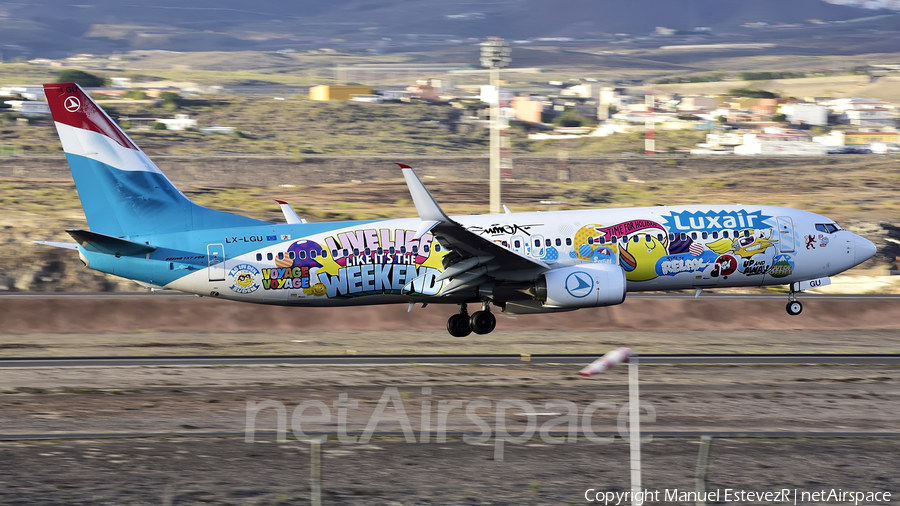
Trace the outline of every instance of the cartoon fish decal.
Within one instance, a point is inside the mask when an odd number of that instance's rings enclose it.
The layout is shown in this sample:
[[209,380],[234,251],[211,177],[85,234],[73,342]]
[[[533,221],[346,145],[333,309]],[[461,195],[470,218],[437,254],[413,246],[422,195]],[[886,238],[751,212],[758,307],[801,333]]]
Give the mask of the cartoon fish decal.
[[771,240],[763,235],[757,236],[752,235],[748,237],[740,237],[733,242],[734,254],[742,258],[749,258],[757,254],[763,253],[770,247],[772,247],[778,240]]

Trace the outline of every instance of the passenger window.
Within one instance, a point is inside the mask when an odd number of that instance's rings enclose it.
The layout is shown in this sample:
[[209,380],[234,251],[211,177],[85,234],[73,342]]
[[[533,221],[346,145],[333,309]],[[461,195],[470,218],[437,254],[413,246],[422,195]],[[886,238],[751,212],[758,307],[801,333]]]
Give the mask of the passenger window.
[[664,240],[664,237],[662,233],[658,233],[660,234],[657,234],[657,240],[661,242]]
[[723,232],[723,238],[729,238],[729,230],[728,232],[727,230]]
[[674,241],[676,236],[674,233],[669,233],[669,241]]
[[278,260],[284,260],[284,254],[283,252],[279,252],[278,255]]
[[639,241],[639,237],[640,236],[636,235],[632,237],[632,242],[637,243]]
[[703,233],[702,231],[702,239],[708,239],[708,233],[704,231]]
[[540,240],[538,239],[537,238],[534,242],[534,246],[537,248],[541,247],[540,246]]
[[519,240],[515,240],[517,241],[514,241],[514,247],[516,248],[520,248],[521,246],[521,242]]
[[681,233],[680,235],[680,239],[681,241],[685,241],[687,236],[686,237],[686,233]]
[[269,261],[273,260],[273,254],[271,253],[267,253],[267,260],[269,260]]
[[[306,259],[306,252],[304,251],[300,251],[299,254],[299,259],[303,260]],[[292,259],[294,255],[292,251],[291,254]]]
[[[426,244],[423,248],[424,253],[428,254],[430,251],[430,245]],[[393,251],[393,247],[389,248]]]
[[691,238],[692,240],[696,240],[698,238],[698,234],[696,232],[692,232],[691,234]]
[[353,250],[353,254],[354,256],[358,256],[359,254],[359,250],[358,248],[354,248]]
[[406,254],[406,250],[405,245],[400,247],[400,253],[402,254]]
[[315,250],[311,250],[310,253],[310,258],[312,259],[316,259],[318,254],[319,253]]
[[256,255],[256,259],[257,261],[261,261],[262,259],[262,255],[261,253],[257,253]]
[[[327,258],[328,257],[327,250],[322,250],[321,255],[323,258]],[[336,254],[336,249],[335,252]]]
[[392,255],[396,253],[395,247],[391,246],[389,249],[389,253]]
[[[594,242],[594,238],[592,237],[588,237],[588,241],[587,239],[588,244],[593,244]],[[602,237],[601,240],[602,242]]]
[[418,247],[417,245],[413,245],[411,249],[411,250],[413,254],[417,254],[418,252]]
[[502,246],[507,247],[508,247],[508,245],[507,241],[503,240],[504,241],[501,241]]
[[[288,251],[288,256],[291,260],[295,259],[295,252],[291,251],[289,253]],[[303,257],[305,257],[305,253],[304,252]]]
[[745,230],[743,235],[745,236],[743,237],[749,237],[751,234],[750,230]]
[[369,248],[365,248],[364,253],[367,257],[368,256],[371,254],[371,249]]
[[606,243],[606,239],[603,237],[602,236],[599,240],[600,244],[604,244]]
[[718,239],[718,233],[719,232],[715,231],[713,232],[712,233],[712,238],[714,239]]
[[348,249],[343,249],[342,252],[344,257],[349,256],[349,252]]
[[555,241],[556,246],[561,246],[562,244],[562,242],[560,238],[556,238]]
[[545,246],[547,246],[548,247],[552,245],[552,243],[551,239],[546,239],[545,242]]
[[435,249],[436,252],[440,252],[441,251],[441,247],[440,244],[436,244],[434,249]]
[[572,244],[572,239],[570,238],[566,238],[566,244],[567,246],[571,246]]
[[338,250],[336,249],[334,249],[330,252],[332,253],[332,257],[337,257],[338,255]]

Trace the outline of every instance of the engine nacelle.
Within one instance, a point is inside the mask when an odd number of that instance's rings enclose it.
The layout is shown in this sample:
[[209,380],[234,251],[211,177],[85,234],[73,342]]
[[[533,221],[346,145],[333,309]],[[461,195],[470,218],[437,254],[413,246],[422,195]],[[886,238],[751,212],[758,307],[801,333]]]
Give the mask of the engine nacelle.
[[535,285],[535,298],[542,302],[543,306],[549,308],[578,308],[608,306],[620,304],[625,301],[626,291],[626,281],[625,272],[619,265],[607,264],[584,264],[575,266],[554,269],[543,274],[537,281]]

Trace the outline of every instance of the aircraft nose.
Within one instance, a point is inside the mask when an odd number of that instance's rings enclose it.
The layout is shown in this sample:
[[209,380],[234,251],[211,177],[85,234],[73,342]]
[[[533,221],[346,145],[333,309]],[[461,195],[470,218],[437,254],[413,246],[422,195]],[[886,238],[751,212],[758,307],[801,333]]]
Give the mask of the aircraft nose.
[[857,265],[864,262],[876,254],[876,246],[870,241],[860,236],[855,235],[854,238],[855,261]]

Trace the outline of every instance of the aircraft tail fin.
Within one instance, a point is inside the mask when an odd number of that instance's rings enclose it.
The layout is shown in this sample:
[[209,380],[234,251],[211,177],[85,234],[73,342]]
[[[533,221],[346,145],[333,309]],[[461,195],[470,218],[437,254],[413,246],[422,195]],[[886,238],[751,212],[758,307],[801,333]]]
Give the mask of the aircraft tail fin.
[[73,83],[43,84],[47,101],[64,149],[89,226],[92,231],[116,237],[178,232],[193,230],[258,225],[264,222],[202,207],[189,200],[162,172],[113,120],[101,109],[81,87]]

